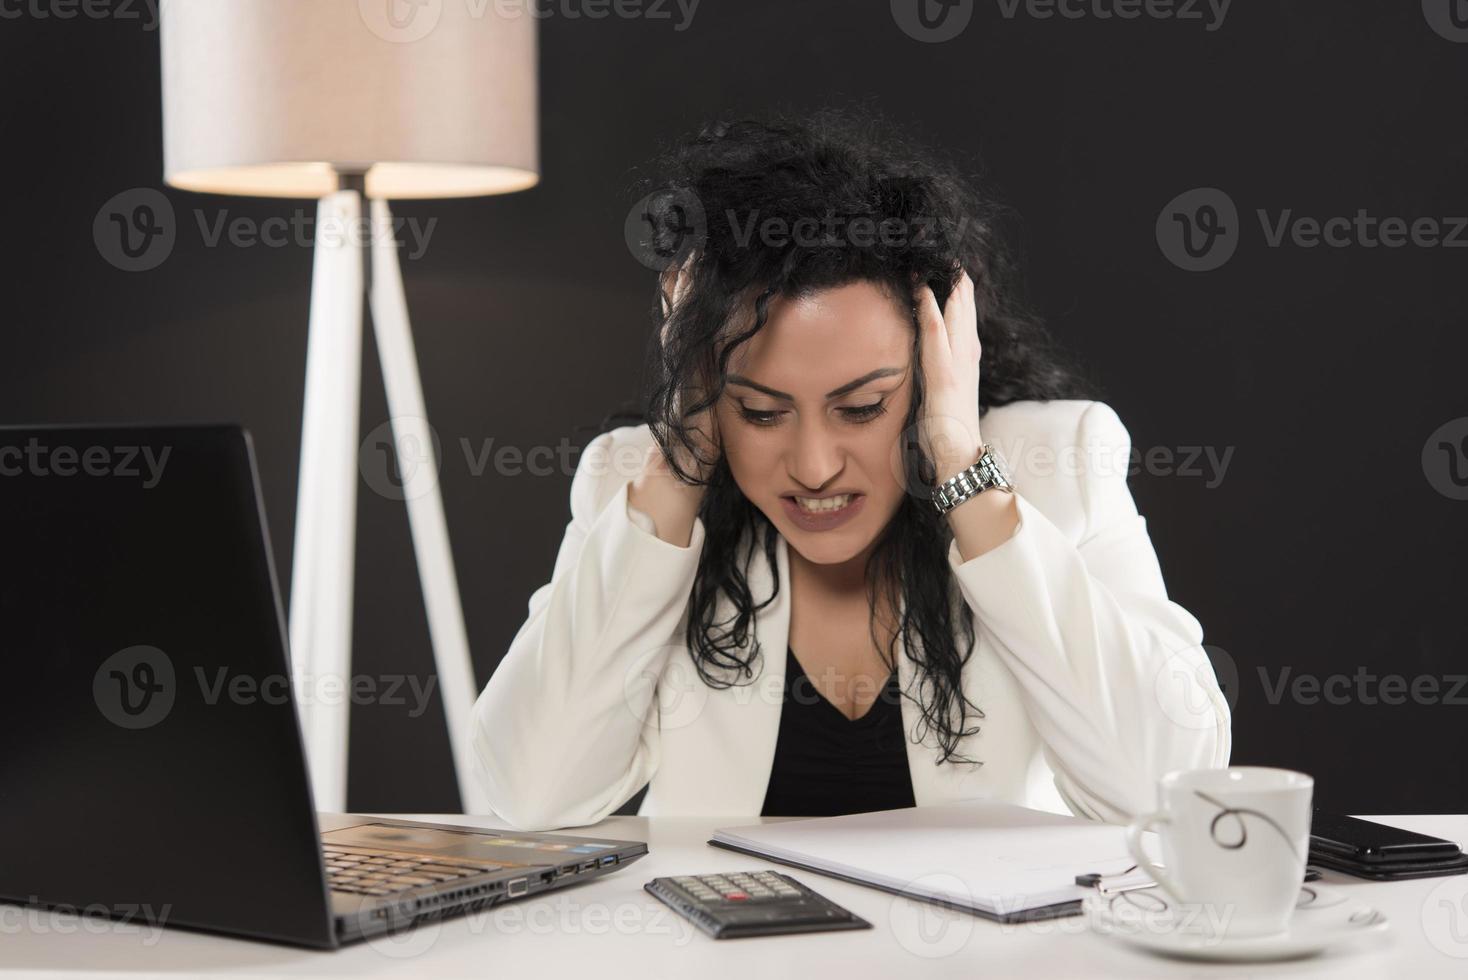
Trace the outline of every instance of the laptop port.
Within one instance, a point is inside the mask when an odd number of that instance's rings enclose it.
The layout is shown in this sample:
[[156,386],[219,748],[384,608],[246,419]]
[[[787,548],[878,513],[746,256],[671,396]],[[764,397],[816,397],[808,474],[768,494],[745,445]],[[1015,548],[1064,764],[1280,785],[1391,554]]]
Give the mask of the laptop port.
[[592,859],[581,864],[579,870],[583,872],[593,870],[597,867],[598,863],[596,859]]
[[528,890],[528,878],[522,877],[508,881],[506,895],[511,898],[522,896],[526,894]]
[[608,855],[600,858],[600,865],[604,867],[616,864],[618,859],[616,855]]
[[540,877],[542,882],[547,883],[553,882],[558,875],[557,870],[551,870],[542,873]]

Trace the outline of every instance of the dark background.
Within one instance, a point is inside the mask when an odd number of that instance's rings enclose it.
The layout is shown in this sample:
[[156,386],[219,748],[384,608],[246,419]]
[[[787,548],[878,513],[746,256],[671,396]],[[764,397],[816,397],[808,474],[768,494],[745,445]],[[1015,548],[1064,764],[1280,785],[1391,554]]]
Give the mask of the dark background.
[[[622,233],[632,172],[663,141],[716,116],[869,99],[929,142],[980,164],[1019,216],[1030,298],[1103,387],[1139,447],[1234,449],[1224,480],[1141,472],[1132,481],[1174,598],[1200,618],[1215,656],[1236,666],[1233,762],[1288,766],[1314,773],[1319,804],[1359,814],[1468,810],[1468,769],[1458,761],[1468,714],[1463,704],[1272,703],[1260,674],[1447,676],[1468,671],[1462,601],[1468,504],[1434,490],[1422,449],[1438,426],[1466,415],[1464,249],[1267,246],[1254,212],[1448,218],[1466,213],[1468,47],[1435,34],[1417,3],[1234,3],[1217,31],[1198,21],[1004,17],[995,0],[977,0],[972,24],[954,41],[921,44],[899,29],[885,0],[704,0],[686,31],[663,19],[541,21],[542,184],[508,197],[397,204],[398,215],[436,223],[426,255],[403,265],[429,409],[445,448],[442,484],[480,682],[487,679],[524,618],[528,595],[548,578],[568,515],[569,475],[473,476],[461,446],[584,446],[600,416],[637,396],[655,277],[631,258]],[[315,214],[312,202],[205,196],[165,189],[179,219],[177,244],[157,269],[127,273],[104,261],[91,232],[99,209],[119,191],[162,185],[158,35],[138,19],[21,16],[0,19],[0,183],[6,188],[0,406],[3,422],[240,420],[255,434],[278,565],[289,574],[311,265],[309,247],[206,247],[194,217]],[[355,670],[370,674],[431,673],[432,659],[404,509],[361,484]],[[354,708],[349,803],[358,811],[450,811],[459,807],[438,699],[418,719],[404,705]],[[1241,213],[1238,252],[1216,272],[1184,272],[1161,253],[1153,227],[1168,201],[1197,186],[1223,189]],[[388,417],[369,333],[362,433]]]

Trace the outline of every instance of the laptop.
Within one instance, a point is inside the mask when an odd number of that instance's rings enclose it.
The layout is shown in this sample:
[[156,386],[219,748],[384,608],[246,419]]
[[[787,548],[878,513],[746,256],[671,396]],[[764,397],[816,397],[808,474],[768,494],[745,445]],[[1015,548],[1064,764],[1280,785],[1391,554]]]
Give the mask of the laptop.
[[325,949],[598,878],[646,855],[646,843],[570,835],[506,832],[385,818],[315,813],[288,661],[287,635],[250,436],[238,426],[0,428],[0,900]]

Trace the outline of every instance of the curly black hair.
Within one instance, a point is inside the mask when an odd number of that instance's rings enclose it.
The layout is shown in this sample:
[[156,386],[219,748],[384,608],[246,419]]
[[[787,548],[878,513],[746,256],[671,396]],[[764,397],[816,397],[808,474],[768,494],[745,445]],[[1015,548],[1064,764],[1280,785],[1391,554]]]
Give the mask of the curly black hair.
[[[796,298],[861,280],[874,283],[912,316],[914,364],[921,362],[914,282],[929,283],[941,307],[965,269],[973,280],[982,353],[980,411],[1019,400],[1089,397],[1092,385],[1060,353],[1039,320],[1026,310],[1014,284],[1015,263],[998,230],[1008,213],[955,163],[926,148],[870,107],[831,107],[804,116],[781,110],[762,118],[716,121],[664,148],[634,187],[645,223],[644,254],[687,273],[686,295],[668,312],[661,303],[666,273],[654,296],[642,409],[605,416],[600,428],[646,423],[680,480],[708,486],[699,511],[706,533],[690,601],[686,641],[700,675],[709,686],[727,687],[753,675],[753,663],[762,653],[752,631],[755,614],[776,599],[781,586],[776,563],[777,529],[737,488],[726,459],[701,457],[691,418],[719,400],[733,351],[765,327],[769,302],[776,296]],[[866,572],[873,642],[882,651],[874,612],[900,588],[905,604],[898,634],[923,679],[916,701],[923,715],[917,739],[936,729],[944,762],[980,763],[957,754],[958,739],[978,732],[964,723],[984,711],[965,697],[960,675],[975,646],[973,613],[959,595],[946,559],[953,532],[923,494],[908,493],[874,548]],[[932,487],[934,467],[916,443],[901,446],[908,487]],[[774,574],[773,592],[761,601],[751,594],[747,573],[757,540]],[[919,371],[903,432],[915,432],[924,399]],[[679,466],[675,445],[705,464],[706,479]],[[733,604],[733,618],[714,623],[720,592]],[[752,304],[753,326],[734,334],[729,325],[746,321]],[[895,636],[883,655],[895,670]],[[803,232],[768,236],[761,227]],[[748,531],[748,553],[736,553]]]

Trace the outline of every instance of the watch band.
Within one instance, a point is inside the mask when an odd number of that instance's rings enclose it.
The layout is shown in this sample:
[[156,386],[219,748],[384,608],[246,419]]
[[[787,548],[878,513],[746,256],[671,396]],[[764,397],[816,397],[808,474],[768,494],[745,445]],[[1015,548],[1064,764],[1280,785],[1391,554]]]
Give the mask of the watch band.
[[938,485],[933,491],[932,500],[939,514],[946,514],[961,503],[989,489],[997,489],[1012,493],[1014,489],[1009,477],[1006,463],[996,449],[990,446],[983,446],[976,461],[953,477]]

